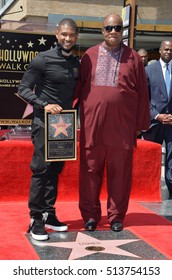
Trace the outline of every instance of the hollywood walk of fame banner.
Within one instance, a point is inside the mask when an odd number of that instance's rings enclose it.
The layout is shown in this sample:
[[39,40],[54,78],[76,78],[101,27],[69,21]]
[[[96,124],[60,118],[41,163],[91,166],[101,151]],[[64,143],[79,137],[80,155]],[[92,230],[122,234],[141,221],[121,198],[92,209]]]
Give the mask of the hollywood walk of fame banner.
[[33,109],[31,105],[27,103],[23,100],[17,95],[19,85],[21,81],[23,75],[28,65],[38,52],[44,51],[51,48],[55,46],[56,42],[56,38],[54,34],[43,34],[23,32],[14,30],[12,31],[6,31],[0,30],[0,125],[30,125],[32,120],[32,115]]
[[77,154],[76,156],[77,151],[76,130],[77,132],[76,125],[76,121],[77,115],[76,110],[64,110],[59,114],[55,114],[55,115],[45,111],[45,160],[46,162],[53,161],[57,161],[76,160],[77,158]]

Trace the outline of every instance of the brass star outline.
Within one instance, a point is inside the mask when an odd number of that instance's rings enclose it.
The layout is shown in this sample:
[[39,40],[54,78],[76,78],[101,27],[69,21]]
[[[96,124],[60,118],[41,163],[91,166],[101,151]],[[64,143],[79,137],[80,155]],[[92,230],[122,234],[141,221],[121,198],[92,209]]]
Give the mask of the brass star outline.
[[[77,235],[76,240],[72,242],[57,242],[43,243],[39,243],[40,246],[49,246],[59,248],[59,247],[64,248],[68,248],[72,249],[68,259],[71,260],[97,253],[96,247],[100,248],[104,248],[105,249],[98,252],[109,254],[119,255],[136,258],[140,259],[140,256],[138,256],[120,248],[118,247],[121,245],[127,244],[133,242],[139,241],[139,239],[135,239],[115,240],[100,240],[96,238],[86,235],[78,231]],[[90,250],[86,249],[90,246],[95,247],[95,251]]]

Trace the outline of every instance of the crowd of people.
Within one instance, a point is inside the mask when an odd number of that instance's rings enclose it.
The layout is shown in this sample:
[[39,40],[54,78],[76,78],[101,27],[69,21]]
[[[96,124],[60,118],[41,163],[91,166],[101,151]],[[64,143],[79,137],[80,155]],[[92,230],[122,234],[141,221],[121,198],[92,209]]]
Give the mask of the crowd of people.
[[[79,207],[85,230],[95,230],[101,219],[101,207],[100,194],[105,167],[107,172],[107,219],[111,230],[117,232],[123,230],[123,222],[127,211],[131,189],[133,149],[137,144],[137,136],[142,135],[145,140],[161,143],[165,140],[166,150],[165,176],[170,200],[172,196],[172,89],[169,85],[171,79],[172,59],[172,40],[161,42],[159,60],[149,65],[148,60],[148,53],[144,48],[137,51],[125,45],[122,40],[123,28],[122,18],[117,14],[113,13],[106,16],[102,24],[103,41],[97,45],[90,48],[85,52],[80,61],[71,53],[78,39],[78,29],[76,23],[71,18],[65,18],[59,23],[56,33],[57,44],[54,48],[38,54],[29,65],[19,86],[19,95],[34,107],[34,115],[32,127],[32,139],[34,147],[34,151],[30,166],[32,173],[28,206],[30,210],[30,223],[28,231],[35,240],[48,240],[47,228],[57,231],[67,231],[68,225],[58,220],[55,205],[58,192],[58,176],[62,171],[64,162],[45,162],[44,115],[44,111],[54,114],[58,114],[65,109],[79,108],[80,116],[80,150],[79,185]],[[166,64],[169,75],[167,79]]]

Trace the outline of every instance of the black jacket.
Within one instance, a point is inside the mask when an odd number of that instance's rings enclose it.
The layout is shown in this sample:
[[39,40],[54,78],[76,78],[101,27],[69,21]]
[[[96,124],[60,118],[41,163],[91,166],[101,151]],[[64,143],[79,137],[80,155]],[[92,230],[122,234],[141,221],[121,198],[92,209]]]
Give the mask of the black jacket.
[[64,109],[71,109],[72,105],[73,98],[74,92],[74,88],[78,78],[79,61],[78,58],[72,55],[68,56],[63,56],[59,46],[40,53],[32,60],[27,69],[23,77],[18,89],[18,93],[24,100],[33,105],[34,111],[34,119],[44,121],[44,114],[43,105],[47,103],[54,104],[58,104]]

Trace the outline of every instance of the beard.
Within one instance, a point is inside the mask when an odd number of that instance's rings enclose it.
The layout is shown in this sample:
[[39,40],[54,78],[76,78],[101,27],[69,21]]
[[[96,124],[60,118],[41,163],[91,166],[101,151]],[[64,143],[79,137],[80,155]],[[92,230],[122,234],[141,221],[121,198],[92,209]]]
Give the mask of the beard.
[[73,45],[70,49],[65,49],[63,46],[58,43],[57,44],[58,46],[60,50],[61,50],[67,53],[70,53],[74,47]]

